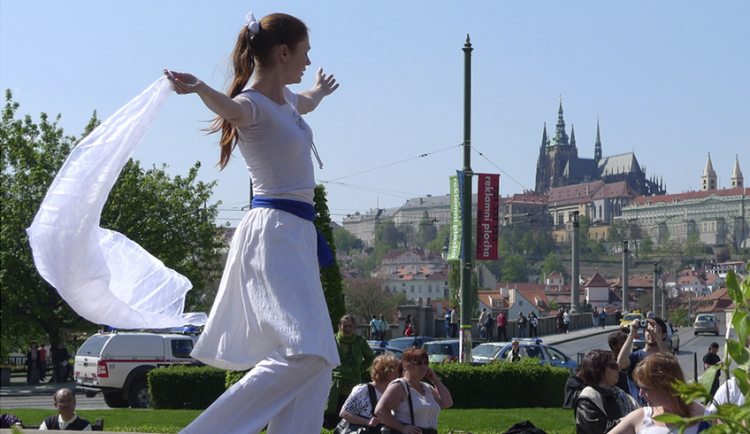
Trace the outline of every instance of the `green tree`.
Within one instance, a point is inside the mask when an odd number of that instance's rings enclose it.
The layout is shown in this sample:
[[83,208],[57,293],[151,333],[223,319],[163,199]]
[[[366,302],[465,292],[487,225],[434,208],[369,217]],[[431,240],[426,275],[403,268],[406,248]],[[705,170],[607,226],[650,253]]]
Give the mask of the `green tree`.
[[[56,290],[39,276],[33,262],[25,228],[29,227],[52,180],[67,156],[78,141],[75,137],[68,136],[58,127],[59,115],[53,122],[42,112],[38,125],[28,115],[21,119],[15,118],[20,104],[13,101],[11,92],[6,90],[6,103],[3,110],[0,131],[1,164],[0,169],[0,206],[1,212],[0,283],[2,287],[0,309],[3,341],[22,343],[27,339],[49,340],[54,346],[65,333],[97,328],[76,314],[60,297]],[[215,288],[223,265],[220,260],[221,233],[214,223],[218,204],[207,204],[215,184],[196,181],[200,165],[196,164],[186,176],[170,177],[163,168],[142,169],[137,161],[129,161],[111,192],[101,217],[100,226],[118,231],[140,245],[171,268],[189,278],[194,288],[188,295],[186,310],[197,310],[206,294]],[[83,135],[92,131],[99,124],[95,112]]]
[[419,224],[418,237],[418,242],[419,246],[424,247],[437,238],[438,232],[438,228],[434,223],[436,220],[430,217],[426,209],[423,214],[422,218]]
[[650,235],[646,234],[643,238],[642,242],[641,243],[641,251],[645,254],[649,254],[653,253],[653,251],[654,245],[653,240]]
[[395,224],[391,219],[380,224],[375,233],[375,241],[376,247],[382,246],[389,250],[393,250],[397,248],[398,244],[401,239],[401,235]]
[[699,233],[692,233],[688,235],[685,246],[685,253],[688,255],[698,255],[703,253],[705,249],[705,244],[700,241]]
[[[451,270],[448,277],[449,285],[451,289],[451,307],[454,309],[459,307],[461,302],[460,285],[461,287],[460,265],[460,261],[451,261]],[[470,297],[472,301],[472,305],[470,309],[472,313],[478,310],[479,302],[478,293],[480,289],[478,283],[478,278],[476,273],[472,272],[471,288],[470,289],[472,293]]]
[[554,311],[554,310],[558,310],[559,306],[557,302],[555,300],[551,299],[550,298],[549,303],[550,309]]
[[370,278],[359,278],[348,282],[344,291],[346,302],[346,313],[354,315],[358,324],[367,324],[374,315],[389,314],[393,311],[392,295],[382,279]]
[[542,264],[542,271],[545,275],[549,276],[553,271],[558,271],[561,275],[565,276],[566,272],[564,267],[558,255],[554,253],[549,253],[545,258]]
[[440,227],[437,231],[436,236],[433,240],[426,244],[425,248],[435,252],[440,255],[443,251],[446,244],[446,240],[450,232],[450,225]]
[[513,255],[505,259],[501,281],[504,282],[526,282],[528,273],[525,259],[520,255]]
[[347,230],[343,228],[339,228],[333,231],[334,240],[334,244],[337,251],[346,253],[353,249],[358,248],[362,248],[363,244],[361,240]]
[[590,234],[589,229],[591,225],[590,218],[584,215],[579,217],[579,243],[580,253],[587,252],[591,245]]
[[[337,330],[339,320],[346,312],[343,294],[343,281],[338,263],[332,266],[321,269],[320,276],[321,281],[332,324],[333,330]],[[331,227],[331,221],[325,189],[323,185],[317,185],[315,189],[314,201],[315,217],[315,225],[317,230],[321,232],[328,243],[334,256],[336,255],[336,247],[334,242],[333,231]]]

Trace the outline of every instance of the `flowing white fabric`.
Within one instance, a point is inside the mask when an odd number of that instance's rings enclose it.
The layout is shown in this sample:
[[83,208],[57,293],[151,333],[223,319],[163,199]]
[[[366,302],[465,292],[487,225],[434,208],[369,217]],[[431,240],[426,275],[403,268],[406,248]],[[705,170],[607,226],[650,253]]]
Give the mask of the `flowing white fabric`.
[[174,87],[166,78],[161,78],[99,126],[73,149],[51,185],[32,224],[27,230],[35,264],[40,274],[79,315],[94,323],[121,329],[161,328],[204,324],[207,316],[202,313],[183,313],[185,296],[192,286],[188,279],[167,267],[137,244],[119,233],[99,227],[100,217],[108,196],[122,169],[160,111]]

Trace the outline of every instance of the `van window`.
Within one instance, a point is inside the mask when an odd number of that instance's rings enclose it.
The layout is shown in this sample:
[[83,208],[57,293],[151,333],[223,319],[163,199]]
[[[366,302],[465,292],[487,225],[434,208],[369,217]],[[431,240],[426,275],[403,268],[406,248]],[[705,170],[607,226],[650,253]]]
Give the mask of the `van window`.
[[172,356],[176,358],[189,358],[193,348],[193,341],[189,339],[181,339],[179,340],[172,340],[171,343]]
[[527,355],[532,358],[537,358],[541,360],[545,359],[542,349],[538,346],[523,346]]
[[104,346],[107,342],[113,335],[94,335],[87,340],[81,347],[76,355],[82,356],[86,356],[99,357]]
[[438,355],[448,355],[452,356],[455,355],[451,344],[431,344],[425,346],[427,354],[429,355],[433,354]]

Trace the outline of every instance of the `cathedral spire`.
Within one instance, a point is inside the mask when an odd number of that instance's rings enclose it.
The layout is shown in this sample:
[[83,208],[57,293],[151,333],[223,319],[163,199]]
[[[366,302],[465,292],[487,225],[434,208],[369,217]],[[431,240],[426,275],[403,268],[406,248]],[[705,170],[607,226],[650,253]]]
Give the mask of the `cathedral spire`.
[[575,126],[571,125],[571,132],[570,141],[570,145],[574,147],[576,146],[575,135],[574,131],[574,127]]
[[716,190],[717,188],[717,176],[712,165],[711,157],[709,152],[705,168],[702,175],[701,191]]
[[600,136],[600,133],[599,120],[597,116],[597,129],[595,146],[595,150],[594,159],[597,163],[601,160],[602,156],[602,152]]
[[565,123],[563,117],[562,99],[560,94],[560,100],[558,114],[558,120],[556,126],[556,130],[555,135],[552,141],[552,146],[570,146],[569,141],[568,135],[565,131]]
[[738,155],[736,155],[735,165],[731,177],[731,184],[732,188],[744,188],[744,179],[740,168],[738,159]]

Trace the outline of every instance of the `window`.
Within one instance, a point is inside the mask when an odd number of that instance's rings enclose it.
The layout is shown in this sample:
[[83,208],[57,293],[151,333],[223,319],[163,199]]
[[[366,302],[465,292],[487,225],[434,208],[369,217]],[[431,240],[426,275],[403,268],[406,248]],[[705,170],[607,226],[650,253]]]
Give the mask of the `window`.
[[519,306],[523,306],[523,300],[519,300]]
[[550,347],[545,347],[549,356],[550,360],[555,361],[559,361],[564,362],[566,361],[566,357],[561,353],[555,349],[554,349]]
[[545,360],[545,357],[541,348],[542,347],[536,346],[532,346],[528,345],[530,346],[525,346],[523,347],[526,352],[528,356],[528,357],[537,358],[540,360]]
[[414,291],[414,286],[411,286],[411,291],[409,291],[413,293]]
[[173,357],[178,358],[190,358],[190,355],[193,349],[193,341],[189,339],[177,339],[171,341],[171,348]]

